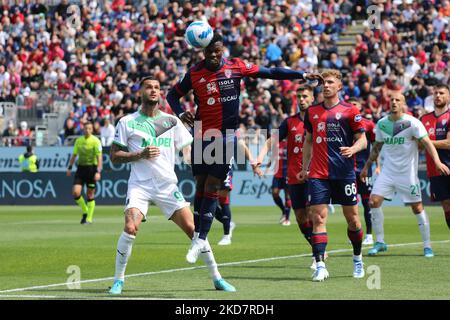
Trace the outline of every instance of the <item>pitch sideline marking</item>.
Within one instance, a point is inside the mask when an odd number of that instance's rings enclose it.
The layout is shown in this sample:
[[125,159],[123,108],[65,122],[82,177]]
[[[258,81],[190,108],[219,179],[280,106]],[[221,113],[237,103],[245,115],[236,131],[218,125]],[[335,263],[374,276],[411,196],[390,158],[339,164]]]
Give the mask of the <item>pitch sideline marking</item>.
[[[218,267],[236,265],[242,264],[263,262],[270,261],[306,257],[311,257],[311,252],[306,254],[295,255],[276,257],[266,258],[240,261],[224,263],[218,264]],[[198,266],[196,267],[182,268],[172,269],[150,272],[127,275],[126,274],[125,278],[129,278],[136,277],[176,272],[193,270],[206,268],[206,266]],[[0,298],[2,293],[20,292],[39,289],[63,286],[67,285],[66,281],[65,283],[52,284],[48,285],[35,286],[31,287],[2,290],[0,292]],[[99,282],[110,280],[114,280],[114,277],[109,277],[105,278],[102,278],[85,280],[73,282],[70,282],[71,285],[78,284],[86,283]],[[390,244],[389,247],[394,247],[411,246],[416,245],[423,244],[423,242],[413,242],[415,243]],[[326,252],[329,254],[338,253],[351,251],[354,249],[350,248],[351,249],[338,249]],[[442,240],[440,241],[432,241],[432,243],[450,243],[450,240]],[[362,250],[369,249],[367,246],[366,248],[362,248]]]

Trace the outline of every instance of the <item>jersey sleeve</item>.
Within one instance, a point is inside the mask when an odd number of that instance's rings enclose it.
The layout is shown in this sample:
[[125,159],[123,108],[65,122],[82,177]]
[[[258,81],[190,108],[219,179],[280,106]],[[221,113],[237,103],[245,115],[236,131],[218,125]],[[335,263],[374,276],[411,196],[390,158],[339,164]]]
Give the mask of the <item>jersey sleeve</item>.
[[414,125],[413,136],[417,139],[419,140],[423,138],[428,135],[428,134],[425,127],[422,122],[417,119],[414,119]]
[[177,117],[177,124],[174,129],[175,129],[175,133],[174,144],[176,149],[179,150],[191,144],[193,140],[193,138],[182,122]]
[[74,155],[78,155],[78,149],[79,141],[81,140],[77,139],[76,139],[74,144],[73,153]]
[[375,135],[375,126],[374,122],[370,121],[369,120],[368,125],[367,134],[370,142],[374,142],[376,138]]
[[375,127],[375,141],[378,142],[384,142],[380,127],[380,122],[382,121],[378,121]]
[[307,131],[308,132],[311,134],[313,133],[312,126],[312,125],[309,119],[309,114],[308,110],[309,112],[308,108],[305,113],[304,122],[304,127]]
[[251,63],[246,63],[240,59],[238,58],[235,59],[239,67],[241,73],[243,77],[256,77],[259,71],[259,67],[258,66]]
[[122,118],[117,124],[114,138],[113,143],[123,147],[127,147],[127,140],[128,140],[126,127],[126,123]]
[[97,156],[102,154],[102,145],[100,139],[96,139],[95,154]]
[[364,123],[363,125],[362,116],[359,110],[355,107],[353,107],[352,110],[350,119],[350,126],[353,133],[358,133],[365,132]]
[[288,135],[288,118],[287,118],[280,124],[279,131],[279,139],[280,141],[286,139]]
[[174,87],[180,97],[182,97],[186,95],[192,88],[191,74],[189,70],[179,82]]

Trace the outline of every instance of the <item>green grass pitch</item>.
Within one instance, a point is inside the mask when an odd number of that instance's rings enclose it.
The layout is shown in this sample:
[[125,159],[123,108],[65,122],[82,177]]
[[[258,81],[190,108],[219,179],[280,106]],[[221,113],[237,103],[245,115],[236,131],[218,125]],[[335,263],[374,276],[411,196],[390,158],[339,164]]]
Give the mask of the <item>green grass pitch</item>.
[[[351,246],[348,242],[344,218],[339,208],[328,219],[329,242],[327,250],[331,253],[327,262],[330,278],[322,283],[312,283],[310,266],[311,261],[309,246],[301,235],[294,221],[289,228],[278,225],[279,211],[276,207],[233,207],[233,219],[237,224],[231,246],[216,246],[222,235],[222,225],[215,220],[209,238],[223,277],[238,288],[236,294],[216,291],[201,260],[193,266],[184,261],[190,241],[173,222],[166,221],[157,208],[151,207],[148,221],[141,226],[127,270],[127,276],[123,294],[115,299],[366,299],[450,299],[450,290],[448,268],[450,264],[450,234],[440,207],[426,208],[430,218],[433,247],[436,256],[431,259],[424,258],[420,235],[416,220],[408,207],[388,207],[384,209],[386,241],[390,246],[387,252],[375,257],[367,257],[367,246],[363,250],[366,270],[377,270],[362,279],[352,279]],[[80,211],[76,206],[54,207],[10,207],[2,206],[0,212],[0,299],[109,299],[108,291],[114,271],[116,244],[123,227],[122,206],[97,206],[93,225],[79,225]],[[79,267],[81,279],[80,288],[67,287],[66,283],[75,278]],[[380,288],[374,287],[379,279]]]

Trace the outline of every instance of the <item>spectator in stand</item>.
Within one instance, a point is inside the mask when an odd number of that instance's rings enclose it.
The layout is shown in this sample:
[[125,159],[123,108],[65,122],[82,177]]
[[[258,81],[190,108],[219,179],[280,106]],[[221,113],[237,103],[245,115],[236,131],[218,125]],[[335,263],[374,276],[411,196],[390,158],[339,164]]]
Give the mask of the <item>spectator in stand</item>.
[[101,138],[102,146],[111,146],[112,143],[114,138],[115,133],[115,129],[111,122],[109,118],[105,118],[100,133]]

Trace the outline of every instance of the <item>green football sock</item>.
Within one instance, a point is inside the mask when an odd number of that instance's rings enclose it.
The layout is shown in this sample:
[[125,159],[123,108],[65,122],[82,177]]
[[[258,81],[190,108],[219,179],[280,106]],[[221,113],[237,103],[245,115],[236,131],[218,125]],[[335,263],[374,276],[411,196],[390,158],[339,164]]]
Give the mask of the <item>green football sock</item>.
[[86,221],[88,222],[92,222],[93,217],[94,213],[95,205],[95,200],[89,200],[87,203],[87,209],[88,209],[87,213],[87,217]]
[[83,213],[87,213],[88,212],[88,208],[84,199],[81,195],[78,199],[74,199],[77,204],[81,208]]

